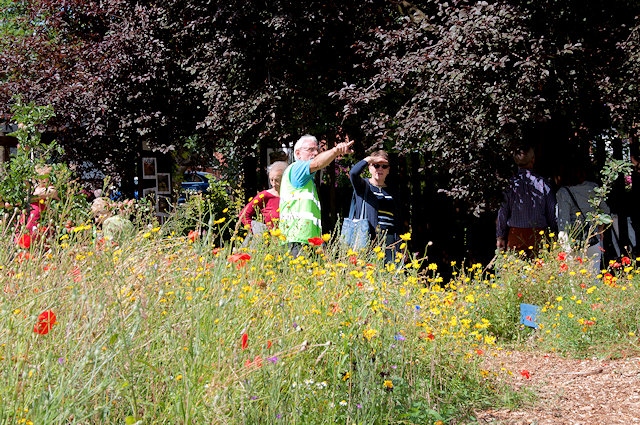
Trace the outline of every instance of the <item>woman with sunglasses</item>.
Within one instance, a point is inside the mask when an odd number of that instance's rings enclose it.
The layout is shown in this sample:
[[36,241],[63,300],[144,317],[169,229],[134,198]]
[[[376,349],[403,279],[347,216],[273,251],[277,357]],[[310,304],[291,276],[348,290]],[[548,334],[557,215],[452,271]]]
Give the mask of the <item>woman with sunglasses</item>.
[[[389,156],[385,150],[377,150],[353,166],[350,172],[350,180],[354,189],[355,197],[355,208],[354,217],[359,217],[364,206],[364,217],[368,220],[370,238],[378,243],[383,242],[385,247],[385,262],[394,262],[396,257],[398,234],[397,226],[398,220],[396,204],[392,195],[387,188],[386,181],[390,171]],[[362,178],[361,173],[367,168],[371,177],[367,179]]]

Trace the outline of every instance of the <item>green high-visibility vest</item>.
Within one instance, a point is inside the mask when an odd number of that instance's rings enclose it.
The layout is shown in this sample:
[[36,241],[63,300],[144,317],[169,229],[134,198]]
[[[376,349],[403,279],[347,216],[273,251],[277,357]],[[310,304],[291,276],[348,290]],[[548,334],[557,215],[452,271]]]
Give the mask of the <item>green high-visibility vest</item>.
[[307,243],[310,238],[321,237],[321,209],[316,187],[312,178],[302,188],[295,188],[291,183],[291,165],[285,171],[283,175],[280,190],[280,201],[279,208],[280,212],[279,227],[285,237],[287,242],[296,242]]

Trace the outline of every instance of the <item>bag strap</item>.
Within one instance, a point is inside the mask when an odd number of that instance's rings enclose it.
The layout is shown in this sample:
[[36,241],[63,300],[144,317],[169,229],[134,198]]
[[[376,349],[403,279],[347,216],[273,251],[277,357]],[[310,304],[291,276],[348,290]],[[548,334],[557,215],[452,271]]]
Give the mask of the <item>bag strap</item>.
[[[365,202],[368,191],[368,184],[365,180],[364,182],[365,184],[365,190],[363,195],[363,199],[360,213],[359,218],[361,220],[365,218],[365,208],[366,202]],[[355,197],[355,193],[354,191],[354,195]]]
[[[363,182],[365,186],[365,191],[363,195],[363,198],[361,210],[358,219],[364,219],[365,217],[365,206],[366,202],[365,201],[368,190],[368,186],[367,182],[363,180]],[[348,218],[351,219],[355,219],[355,206],[356,196],[355,187],[353,193],[352,191],[352,196],[350,206]]]
[[354,218],[355,210],[355,200],[356,198],[355,193],[355,189],[352,194],[352,198],[351,199],[349,212],[348,217],[349,219],[353,219]]
[[574,204],[577,208],[582,216],[586,218],[583,213],[574,196],[570,189],[567,187],[565,187]]

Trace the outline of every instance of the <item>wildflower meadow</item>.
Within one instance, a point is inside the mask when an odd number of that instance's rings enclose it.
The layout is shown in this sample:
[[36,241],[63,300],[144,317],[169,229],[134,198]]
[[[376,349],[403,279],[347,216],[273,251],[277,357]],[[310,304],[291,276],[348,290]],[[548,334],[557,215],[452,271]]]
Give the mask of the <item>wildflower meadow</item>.
[[[135,230],[128,238],[116,241],[103,237],[69,179],[61,178],[68,171],[61,165],[53,167],[51,179],[59,184],[60,199],[48,200],[37,232],[28,238],[19,237],[22,208],[7,200],[0,225],[0,424],[92,424],[96,423],[169,424],[444,424],[473,423],[477,409],[518,406],[532,395],[503,385],[503,378],[518,371],[489,372],[482,364],[489,355],[504,349],[553,351],[566,356],[621,356],[638,350],[640,302],[638,259],[624,256],[596,274],[580,252],[567,252],[550,236],[537,258],[529,259],[516,252],[499,254],[491,265],[459,263],[452,278],[444,280],[428,257],[414,258],[407,249],[412,234],[404,234],[397,261],[385,264],[382,249],[374,243],[356,252],[344,246],[336,232],[313,240],[298,258],[291,257],[277,228],[245,241],[246,229],[234,230],[238,209],[232,202],[211,204],[206,197],[193,196],[161,225],[146,201],[135,202],[131,215]],[[539,307],[530,327],[522,323],[521,303]],[[20,168],[12,173],[35,167],[18,154]]]
[[[327,235],[295,260],[289,255],[276,229],[240,249],[240,238],[219,246],[198,232],[185,235],[165,233],[163,226],[144,227],[130,240],[120,245],[94,241],[88,224],[67,229],[50,245],[16,249],[6,236],[2,248],[0,327],[0,359],[2,375],[0,417],[4,423],[436,423],[471,420],[475,408],[517,403],[521,396],[499,383],[501,378],[482,369],[482,359],[492,351],[533,338],[537,348],[572,355],[610,355],[637,347],[638,300],[636,260],[625,257],[605,273],[592,277],[579,258],[552,248],[536,261],[525,260],[515,254],[502,257],[491,274],[478,264],[461,268],[450,282],[442,282],[435,264],[424,264],[414,258],[384,265],[379,248],[354,252],[342,246],[336,235]],[[519,324],[518,305],[525,301],[541,306],[538,331]]]

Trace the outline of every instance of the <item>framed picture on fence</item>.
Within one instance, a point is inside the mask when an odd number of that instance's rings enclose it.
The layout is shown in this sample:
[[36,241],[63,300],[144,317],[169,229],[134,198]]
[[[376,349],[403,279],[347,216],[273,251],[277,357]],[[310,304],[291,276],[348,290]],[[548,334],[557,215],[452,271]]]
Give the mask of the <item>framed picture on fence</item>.
[[160,194],[171,194],[170,173],[157,173],[157,193]]
[[157,215],[162,217],[166,217],[169,215],[171,208],[170,201],[170,197],[161,195],[157,195],[156,206],[156,211]]
[[157,165],[155,157],[144,157],[142,159],[143,179],[155,179],[157,172]]
[[148,198],[153,201],[155,201],[156,196],[157,192],[157,188],[155,187],[150,187],[152,188],[147,188],[143,189],[142,194],[143,198]]

